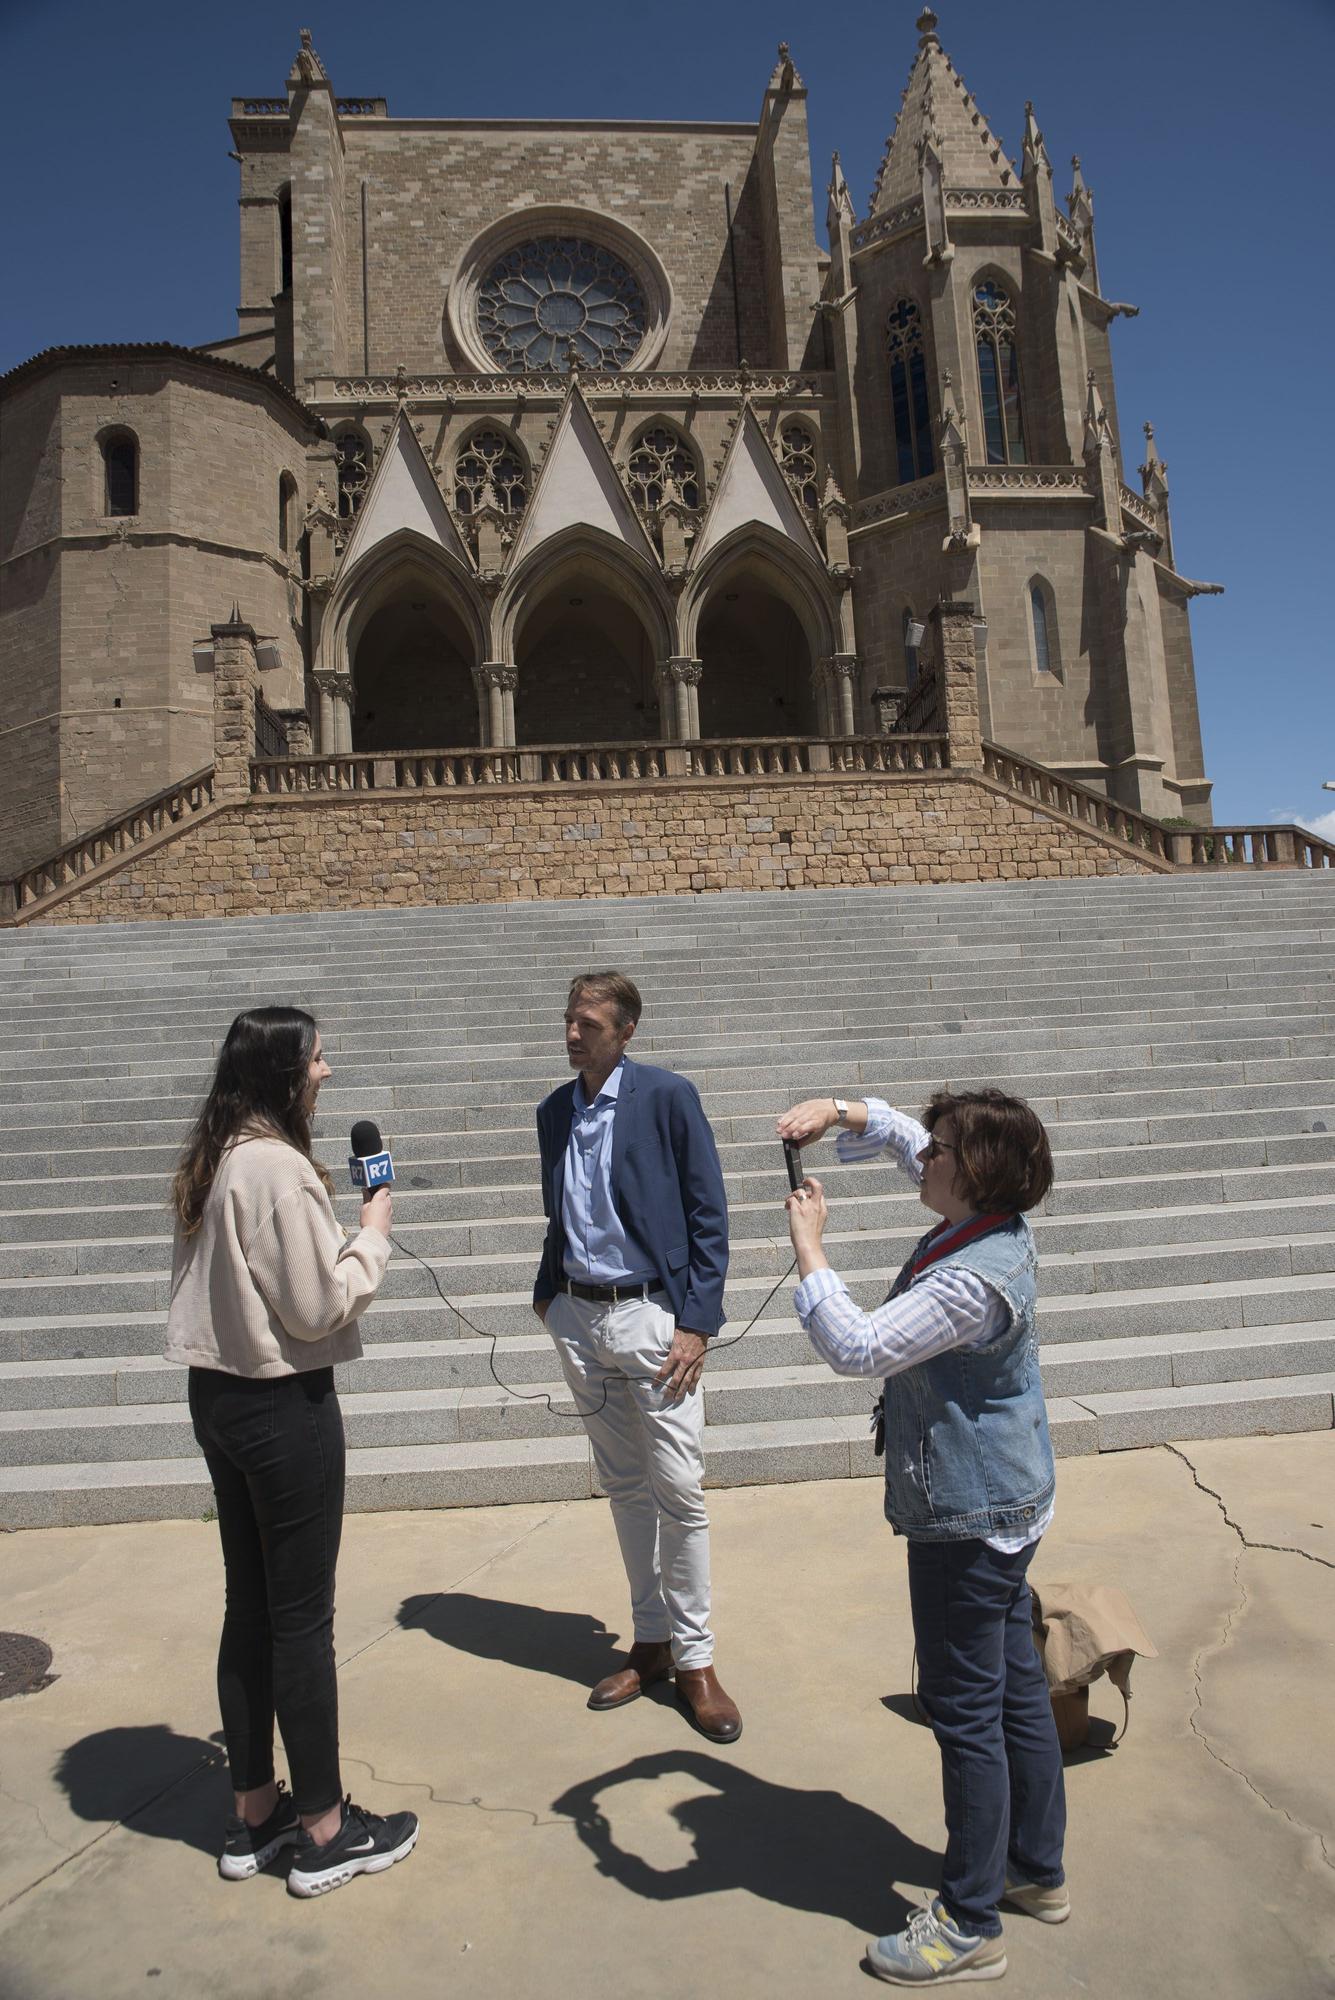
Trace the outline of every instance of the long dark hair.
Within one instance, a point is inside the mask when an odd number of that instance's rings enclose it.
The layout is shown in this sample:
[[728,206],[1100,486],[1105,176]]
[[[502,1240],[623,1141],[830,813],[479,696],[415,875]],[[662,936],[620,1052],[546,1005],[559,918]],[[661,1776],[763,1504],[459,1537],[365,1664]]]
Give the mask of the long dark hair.
[[223,1042],[211,1087],[181,1155],[173,1183],[173,1205],[182,1231],[187,1236],[197,1230],[223,1150],[245,1129],[260,1129],[286,1140],[313,1164],[328,1188],[331,1184],[326,1170],[312,1159],[310,1123],[304,1103],[309,1071],[317,1040],[317,1024],[311,1015],[297,1008],[275,1006],[245,1011],[234,1019]]

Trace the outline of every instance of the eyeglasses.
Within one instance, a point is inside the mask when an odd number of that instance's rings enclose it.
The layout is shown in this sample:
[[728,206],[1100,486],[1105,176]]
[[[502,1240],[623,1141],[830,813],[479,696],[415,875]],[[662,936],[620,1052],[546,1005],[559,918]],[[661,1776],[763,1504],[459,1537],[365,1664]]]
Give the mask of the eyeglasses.
[[930,1136],[920,1155],[923,1160],[930,1161],[938,1157],[943,1152],[957,1152],[958,1148],[952,1144],[938,1140],[935,1136]]

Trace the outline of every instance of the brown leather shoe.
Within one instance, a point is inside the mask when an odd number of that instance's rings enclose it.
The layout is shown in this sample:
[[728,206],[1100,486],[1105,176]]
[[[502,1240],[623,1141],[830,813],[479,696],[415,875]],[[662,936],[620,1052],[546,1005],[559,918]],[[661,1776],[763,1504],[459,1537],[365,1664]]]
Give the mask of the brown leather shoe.
[[631,1645],[626,1666],[603,1679],[593,1688],[586,1705],[593,1710],[613,1709],[636,1699],[650,1686],[669,1677],[674,1669],[670,1642],[636,1642]]
[[677,1669],[676,1684],[680,1696],[685,1700],[701,1733],[713,1741],[723,1743],[735,1741],[742,1732],[742,1720],[738,1708],[721,1686],[712,1666],[695,1669]]

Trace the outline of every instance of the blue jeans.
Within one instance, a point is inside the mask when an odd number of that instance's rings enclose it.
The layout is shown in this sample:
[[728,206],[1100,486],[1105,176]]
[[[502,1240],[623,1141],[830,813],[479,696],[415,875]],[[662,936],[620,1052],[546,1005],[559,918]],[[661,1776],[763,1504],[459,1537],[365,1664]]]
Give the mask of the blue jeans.
[[947,1841],[939,1891],[949,1916],[965,1935],[997,1936],[1002,1929],[997,1910],[1008,1868],[1013,1878],[1052,1887],[1063,1883],[1062,1855],[1066,1816],[1062,1761],[1047,1688],[1032,1632],[1031,1600],[1025,1575],[1037,1544],[1003,1556],[979,1539],[908,1543],[908,1576],[922,1698],[941,1752]]

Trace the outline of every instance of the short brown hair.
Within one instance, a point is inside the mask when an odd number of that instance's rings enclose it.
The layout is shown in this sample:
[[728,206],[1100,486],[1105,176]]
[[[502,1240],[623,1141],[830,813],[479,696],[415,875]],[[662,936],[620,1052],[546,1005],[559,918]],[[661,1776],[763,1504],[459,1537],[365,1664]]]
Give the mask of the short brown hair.
[[639,990],[629,977],[613,968],[577,975],[571,982],[567,1003],[568,1008],[584,997],[598,1003],[609,1001],[616,1005],[619,1028],[638,1023],[642,1012],[642,1000]]
[[1052,1188],[1054,1172],[1049,1140],[1041,1121],[1025,1101],[993,1088],[955,1093],[944,1089],[934,1094],[923,1114],[922,1122],[930,1133],[947,1115],[954,1119],[957,1176],[971,1207],[978,1212],[1025,1212],[1037,1206]]

